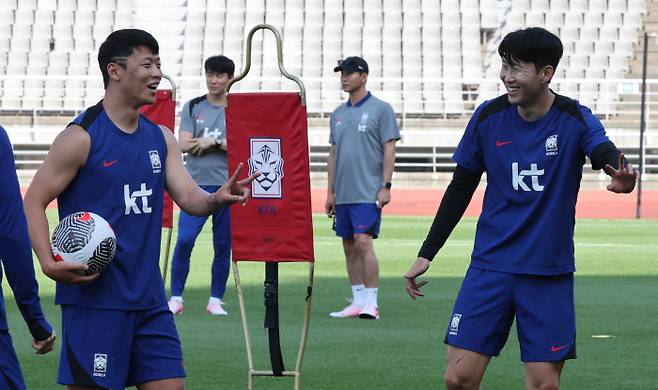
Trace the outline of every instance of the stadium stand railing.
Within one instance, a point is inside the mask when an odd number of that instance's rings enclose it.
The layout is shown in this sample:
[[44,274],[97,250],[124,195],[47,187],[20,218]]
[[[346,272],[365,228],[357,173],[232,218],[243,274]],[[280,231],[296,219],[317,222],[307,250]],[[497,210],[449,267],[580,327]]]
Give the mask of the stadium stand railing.
[[[372,77],[369,81],[369,88],[375,95],[392,104],[395,111],[403,120],[408,117],[451,118],[470,116],[476,106],[484,101],[505,93],[504,87],[499,79],[396,78],[380,78]],[[97,76],[35,76],[27,75],[15,76],[0,75],[0,110],[1,114],[32,115],[68,115],[79,112],[98,101],[103,95],[102,80]],[[639,119],[640,111],[639,101],[641,88],[641,79],[563,79],[557,78],[551,83],[554,91],[578,99],[600,117],[607,120],[619,118],[632,122]],[[308,111],[311,116],[327,116],[347,97],[340,90],[331,96],[322,96],[322,90],[312,88],[322,85],[339,85],[338,76],[323,78],[302,78],[309,87],[307,91]],[[179,94],[178,105],[206,92],[205,80],[202,76],[176,78]],[[244,85],[236,86],[235,91],[269,90],[275,82],[279,90],[294,90],[295,86],[276,77],[255,77],[247,80]],[[649,79],[647,83],[647,118],[653,118],[658,112],[658,79]],[[449,84],[457,84],[456,95],[447,94],[443,87]],[[424,90],[435,88],[434,93],[415,94],[411,89],[419,86]],[[397,89],[382,89],[382,84],[395,83]]]
[[[395,172],[430,173],[435,174],[453,171],[455,166],[452,156],[455,150],[455,146],[440,146],[434,145],[418,146],[401,145],[397,147],[395,167]],[[51,144],[17,144],[13,146],[17,170],[36,170],[43,161]],[[329,150],[329,146],[319,145],[311,145],[310,150],[310,166],[312,172],[325,172]],[[645,148],[645,157],[644,174],[653,175],[658,174],[658,148]],[[626,158],[637,167],[639,166],[639,147],[625,147],[624,150]]]

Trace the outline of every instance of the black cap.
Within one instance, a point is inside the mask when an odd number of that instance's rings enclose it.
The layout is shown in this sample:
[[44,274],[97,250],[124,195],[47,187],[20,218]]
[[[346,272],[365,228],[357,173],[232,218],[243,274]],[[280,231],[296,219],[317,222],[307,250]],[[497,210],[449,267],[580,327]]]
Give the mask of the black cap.
[[338,66],[334,67],[334,72],[345,71],[350,72],[369,73],[368,65],[366,61],[362,58],[357,56],[346,57],[344,60],[338,60]]

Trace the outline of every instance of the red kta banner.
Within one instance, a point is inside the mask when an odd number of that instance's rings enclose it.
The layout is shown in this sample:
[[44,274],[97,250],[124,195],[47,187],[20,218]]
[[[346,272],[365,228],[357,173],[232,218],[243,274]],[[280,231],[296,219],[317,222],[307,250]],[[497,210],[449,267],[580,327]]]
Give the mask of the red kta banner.
[[253,181],[251,198],[245,207],[235,205],[230,209],[231,223],[232,255],[233,261],[252,261],[283,262],[314,261],[307,126],[307,114],[298,93],[230,93],[228,97],[226,113],[229,172],[232,173],[240,162],[244,162],[249,174],[259,170],[262,174]]
[[[172,94],[171,90],[158,90],[156,94],[156,100],[154,104],[141,106],[141,112],[148,118],[155,123],[168,127],[173,133],[175,124],[175,103],[172,98]],[[167,192],[165,190],[164,198],[162,224],[162,227],[167,228],[173,228],[173,201]]]

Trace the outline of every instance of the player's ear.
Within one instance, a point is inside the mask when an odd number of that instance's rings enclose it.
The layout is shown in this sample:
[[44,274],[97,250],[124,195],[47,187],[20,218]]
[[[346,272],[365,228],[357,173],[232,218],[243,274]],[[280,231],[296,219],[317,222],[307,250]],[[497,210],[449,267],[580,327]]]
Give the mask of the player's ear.
[[107,66],[107,71],[109,78],[114,80],[115,81],[119,81],[120,77],[119,74],[121,68],[118,64],[114,63],[109,63]]
[[555,72],[555,68],[554,67],[550,65],[545,65],[540,71],[540,75],[542,83],[550,83],[553,77]]

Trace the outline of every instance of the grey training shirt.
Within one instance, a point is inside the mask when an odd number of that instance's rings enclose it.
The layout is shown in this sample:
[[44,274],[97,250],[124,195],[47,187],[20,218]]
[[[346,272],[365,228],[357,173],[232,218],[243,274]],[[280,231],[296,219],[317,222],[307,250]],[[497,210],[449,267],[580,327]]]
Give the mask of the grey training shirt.
[[[189,105],[189,101],[185,104],[182,110],[179,131],[184,131],[191,132],[193,138],[210,137],[220,140],[226,139],[226,131],[225,106],[214,106],[205,98],[194,105],[190,117]],[[187,154],[186,161],[186,169],[194,180],[200,185],[222,185],[228,180],[228,167],[227,154],[224,150],[213,149],[207,151],[200,156],[196,156],[190,153]]]
[[392,107],[387,103],[369,94],[353,106],[349,101],[339,106],[332,114],[330,120],[330,132],[329,143],[336,146],[336,159],[334,177],[334,190],[337,204],[368,203],[374,203],[383,181],[383,145],[390,140],[400,140],[400,133]]

